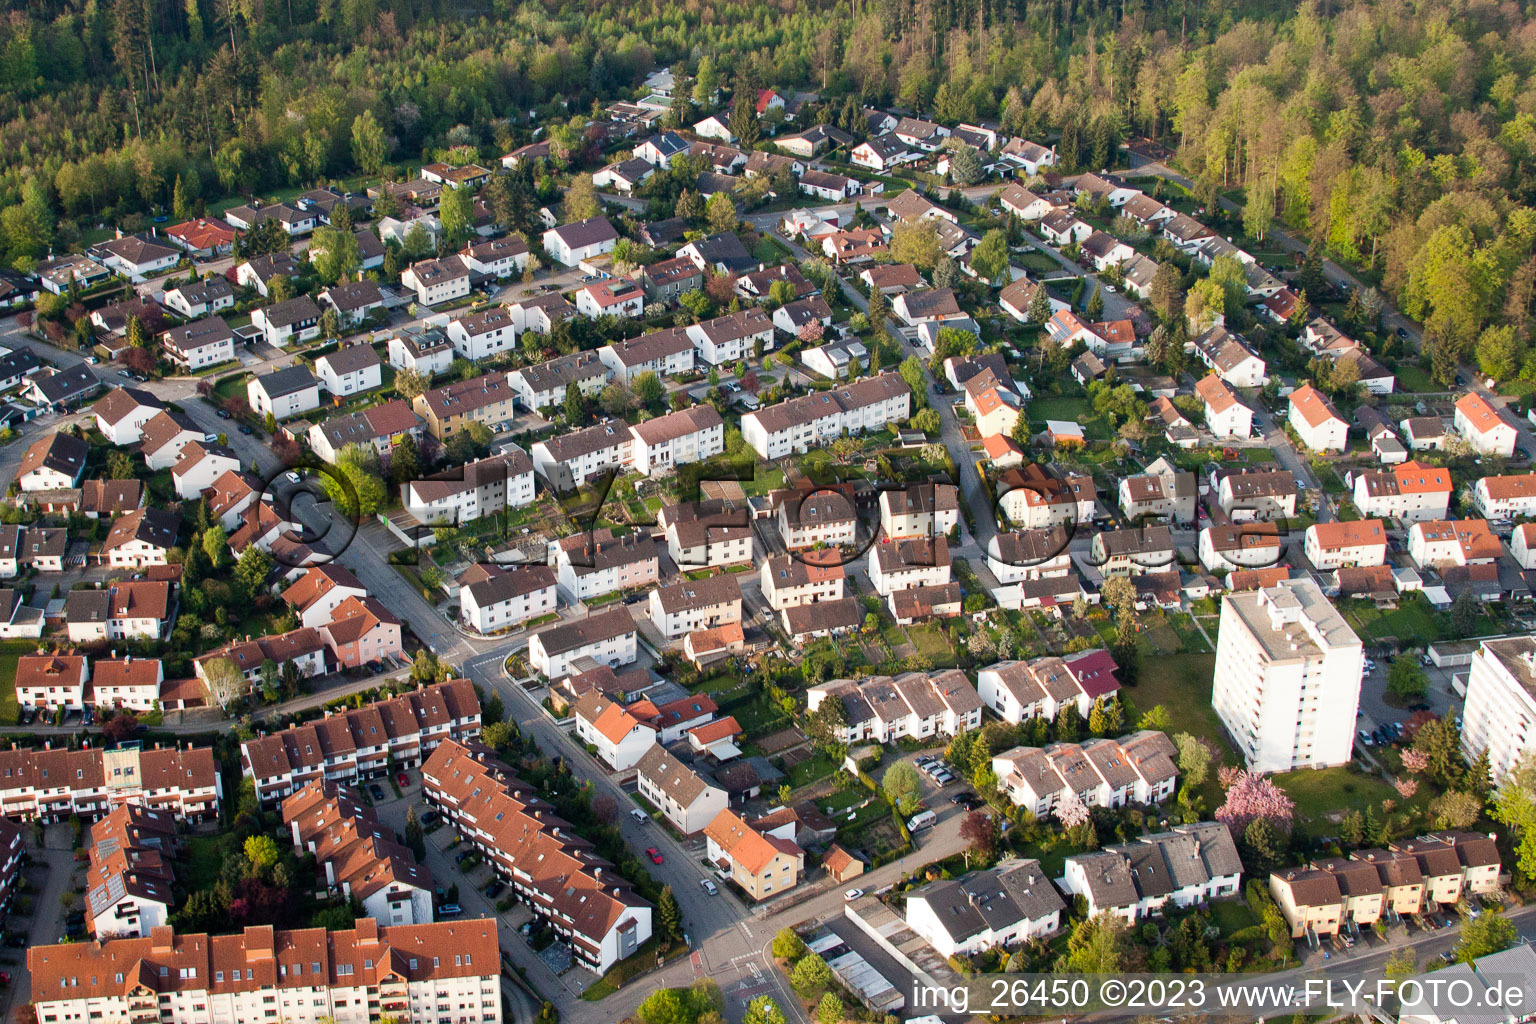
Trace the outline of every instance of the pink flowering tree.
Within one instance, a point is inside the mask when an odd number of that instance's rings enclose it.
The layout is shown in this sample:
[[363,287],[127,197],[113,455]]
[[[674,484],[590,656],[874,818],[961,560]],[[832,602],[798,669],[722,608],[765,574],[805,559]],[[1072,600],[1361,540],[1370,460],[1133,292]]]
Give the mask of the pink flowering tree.
[[797,333],[799,340],[803,342],[810,343],[820,341],[824,334],[824,326],[819,320],[813,319],[801,325]]
[[1059,822],[1069,829],[1083,826],[1091,822],[1091,811],[1076,793],[1072,791],[1068,791],[1067,795],[1056,808],[1054,813]]
[[1251,822],[1260,818],[1268,820],[1286,835],[1291,831],[1295,803],[1267,777],[1248,771],[1240,771],[1227,789],[1226,800],[1215,813],[1216,819],[1227,825],[1234,835],[1241,835]]
[[1414,775],[1418,775],[1425,771],[1428,766],[1429,760],[1428,755],[1422,751],[1412,748],[1408,748],[1403,751],[1401,758],[1402,767],[1407,772]]
[[1244,774],[1242,769],[1236,766],[1222,765],[1218,770],[1218,781],[1221,787],[1224,791],[1230,789],[1242,774]]
[[1419,785],[1418,781],[1414,779],[1398,779],[1394,784],[1397,792],[1405,799],[1410,799],[1417,793]]

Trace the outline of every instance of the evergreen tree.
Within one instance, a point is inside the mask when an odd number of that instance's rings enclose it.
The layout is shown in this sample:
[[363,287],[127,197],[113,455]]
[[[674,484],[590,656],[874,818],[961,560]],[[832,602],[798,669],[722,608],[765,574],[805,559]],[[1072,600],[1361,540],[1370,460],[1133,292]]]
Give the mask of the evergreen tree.
[[565,416],[568,426],[575,427],[585,426],[586,416],[586,405],[585,400],[579,388],[575,382],[570,382],[567,387],[564,398],[563,407]]
[[657,902],[657,913],[661,934],[670,941],[679,941],[682,936],[682,921],[680,908],[671,887],[666,885],[662,890]]

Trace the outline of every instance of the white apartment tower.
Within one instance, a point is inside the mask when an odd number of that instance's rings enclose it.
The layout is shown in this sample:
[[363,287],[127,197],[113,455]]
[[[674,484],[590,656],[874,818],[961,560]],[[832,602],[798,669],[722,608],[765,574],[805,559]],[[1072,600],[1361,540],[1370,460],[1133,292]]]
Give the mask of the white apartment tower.
[[1498,782],[1525,754],[1536,750],[1536,639],[1524,635],[1485,641],[1472,660],[1468,678],[1461,737],[1463,752],[1469,762],[1475,760],[1485,749],[1488,753],[1492,782]]
[[1262,772],[1284,772],[1306,767],[1321,767],[1349,762],[1364,661],[1362,642],[1313,581],[1292,579],[1271,588],[1226,595],[1222,607],[1212,703],[1226,729],[1242,751],[1250,769]]

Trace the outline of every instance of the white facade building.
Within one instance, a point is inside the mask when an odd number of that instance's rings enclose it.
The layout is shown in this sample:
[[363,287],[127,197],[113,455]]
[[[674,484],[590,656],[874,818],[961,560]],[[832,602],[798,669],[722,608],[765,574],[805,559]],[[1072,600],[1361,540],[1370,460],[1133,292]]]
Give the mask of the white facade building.
[[1223,599],[1212,704],[1228,733],[1233,738],[1251,771],[1280,772],[1347,763],[1351,758],[1364,657],[1362,642],[1313,581],[1290,580],[1271,588],[1226,595]]

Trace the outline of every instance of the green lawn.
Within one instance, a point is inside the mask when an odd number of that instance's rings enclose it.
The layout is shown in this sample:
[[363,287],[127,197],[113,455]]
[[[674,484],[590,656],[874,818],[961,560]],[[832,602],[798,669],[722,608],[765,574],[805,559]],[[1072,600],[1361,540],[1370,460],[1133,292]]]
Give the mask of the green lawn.
[[1086,397],[1043,397],[1032,400],[1028,405],[1028,412],[1031,420],[1043,421],[1048,419],[1082,422],[1095,417],[1091,403]]
[[1404,801],[1392,786],[1377,778],[1358,775],[1341,766],[1318,770],[1303,770],[1273,776],[1273,780],[1296,803],[1295,818],[1296,828],[1315,836],[1337,835],[1337,819],[1352,810],[1364,811],[1369,806],[1378,806],[1385,800],[1393,800],[1398,806],[1397,814],[1407,807],[1425,804],[1432,797],[1428,787],[1421,786],[1420,791],[1412,800]]
[[0,680],[4,680],[0,685],[0,725],[14,725],[18,723],[19,709],[15,689],[15,683],[18,659],[22,655],[36,652],[38,645],[36,641],[24,639],[0,641]]
[[1406,363],[1399,363],[1395,372],[1402,392],[1409,393],[1439,392],[1446,390],[1431,380],[1427,372],[1418,366]]
[[1419,597],[1405,597],[1396,609],[1378,609],[1367,601],[1340,601],[1340,609],[1351,626],[1364,639],[1369,641],[1392,637],[1407,641],[1414,640],[1435,641],[1441,636],[1440,622],[1428,601]]
[[185,884],[189,892],[212,889],[218,882],[222,868],[221,836],[192,836],[187,839],[187,855],[183,858],[184,864],[177,866],[185,873]]
[[[1232,752],[1211,702],[1215,656],[1211,654],[1156,655],[1144,649],[1141,658],[1140,672],[1137,685],[1120,690],[1120,695],[1138,714],[1160,704],[1166,708],[1174,725],[1173,733],[1187,732],[1210,741],[1215,749],[1223,752],[1220,763],[1238,764],[1236,753]],[[1210,776],[1200,792],[1206,799],[1206,811],[1211,811],[1222,802],[1214,764]],[[1135,716],[1127,715],[1127,725],[1135,725]]]

